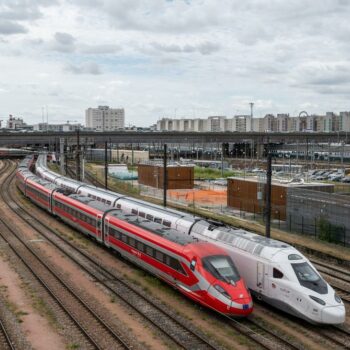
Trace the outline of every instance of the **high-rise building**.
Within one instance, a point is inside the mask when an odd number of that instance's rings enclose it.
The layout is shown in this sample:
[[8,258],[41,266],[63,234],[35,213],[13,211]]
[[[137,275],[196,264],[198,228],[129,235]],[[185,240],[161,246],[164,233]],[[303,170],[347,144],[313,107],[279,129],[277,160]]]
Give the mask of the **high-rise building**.
[[86,111],[86,127],[93,129],[97,131],[114,131],[124,129],[125,123],[125,113],[124,109],[119,108],[117,109],[113,108],[109,108],[109,106],[98,106],[98,108],[88,108]]

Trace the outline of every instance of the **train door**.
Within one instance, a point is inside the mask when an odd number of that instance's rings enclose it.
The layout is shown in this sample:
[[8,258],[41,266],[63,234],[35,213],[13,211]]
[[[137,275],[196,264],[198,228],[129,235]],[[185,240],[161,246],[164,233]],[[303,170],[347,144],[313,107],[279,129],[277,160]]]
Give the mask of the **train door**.
[[102,239],[104,243],[108,248],[109,244],[109,219],[107,216],[104,221],[104,226],[102,231],[103,237]]
[[100,214],[97,215],[96,226],[96,239],[99,241],[103,240],[102,239],[102,215]]
[[265,265],[261,262],[257,262],[257,288],[260,292],[264,291],[265,283]]

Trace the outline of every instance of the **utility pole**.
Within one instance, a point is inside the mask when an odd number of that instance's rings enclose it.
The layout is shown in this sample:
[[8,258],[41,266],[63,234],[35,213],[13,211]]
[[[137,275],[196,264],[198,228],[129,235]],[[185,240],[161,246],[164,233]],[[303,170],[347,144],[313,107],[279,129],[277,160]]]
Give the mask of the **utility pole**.
[[167,205],[167,144],[164,144],[164,153],[163,158],[164,156],[163,163],[163,206],[166,207]]
[[59,138],[60,142],[60,146],[59,150],[60,154],[59,158],[60,160],[60,172],[63,176],[65,167],[64,168],[65,162],[65,157],[64,150],[65,142],[64,138]]
[[78,127],[77,132],[77,140],[76,157],[76,177],[77,181],[80,181],[81,177],[80,175],[81,171],[80,153],[80,131]]
[[265,210],[265,224],[266,222],[265,230],[265,234],[266,238],[270,238],[271,224],[271,191],[272,171],[272,156],[270,152],[269,146],[268,145],[267,159],[267,163],[266,184],[266,189]]
[[224,166],[223,168],[224,162],[224,152],[225,146],[223,142],[222,144],[221,159],[221,174],[222,178],[224,175]]
[[255,103],[251,102],[248,104],[250,105],[251,115],[251,125],[250,130],[251,128],[250,132],[251,131],[255,130],[253,128],[253,110],[254,104]]
[[108,144],[106,140],[105,142],[105,188],[107,191],[108,187]]
[[68,144],[67,137],[65,138],[64,153],[64,168],[65,170],[64,175],[67,175],[68,171]]

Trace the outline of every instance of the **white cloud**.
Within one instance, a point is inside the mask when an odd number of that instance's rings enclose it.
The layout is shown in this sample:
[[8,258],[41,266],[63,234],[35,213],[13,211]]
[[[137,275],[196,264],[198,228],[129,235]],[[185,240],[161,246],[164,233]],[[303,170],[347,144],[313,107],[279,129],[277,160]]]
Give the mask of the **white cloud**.
[[264,0],[221,0],[219,6],[217,0],[184,1],[138,0],[0,0],[0,61],[2,72],[0,114],[17,113],[28,119],[40,120],[42,105],[49,105],[51,118],[83,118],[85,108],[101,103],[125,107],[127,123],[148,125],[165,115],[173,115],[176,108],[178,116],[205,116],[212,114],[249,113],[249,102],[254,101],[256,114],[284,112],[293,113],[301,108],[307,109],[309,113],[322,112],[336,108],[350,109],[348,98],[350,90],[350,48],[348,44],[349,28],[350,2],[343,0]]
[[27,31],[27,29],[22,25],[18,23],[12,21],[4,20],[0,19],[0,34],[7,35],[15,34],[26,33]]
[[86,74],[99,75],[102,73],[98,64],[94,62],[85,62],[79,65],[69,64],[65,67],[66,71],[70,72],[74,74]]
[[60,52],[68,53],[71,52],[75,51],[76,47],[76,40],[71,34],[67,33],[60,32],[56,32],[54,36],[54,39],[51,45],[53,50]]

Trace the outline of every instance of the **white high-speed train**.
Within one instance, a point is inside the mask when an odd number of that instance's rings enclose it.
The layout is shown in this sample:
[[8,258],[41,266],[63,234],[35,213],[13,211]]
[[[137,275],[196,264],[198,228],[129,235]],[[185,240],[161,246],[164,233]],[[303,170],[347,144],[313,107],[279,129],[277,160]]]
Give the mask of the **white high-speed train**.
[[332,288],[320,275],[308,259],[292,246],[276,240],[266,238],[250,232],[231,228],[216,222],[212,222],[178,211],[169,209],[91,186],[58,175],[46,168],[46,156],[40,155],[37,161],[36,170],[38,175],[76,193],[88,196],[124,211],[175,229],[184,234],[191,235],[201,240],[215,243],[224,248],[229,252],[251,292],[260,299],[288,313],[317,324],[342,324],[345,320],[345,307],[341,299]]

